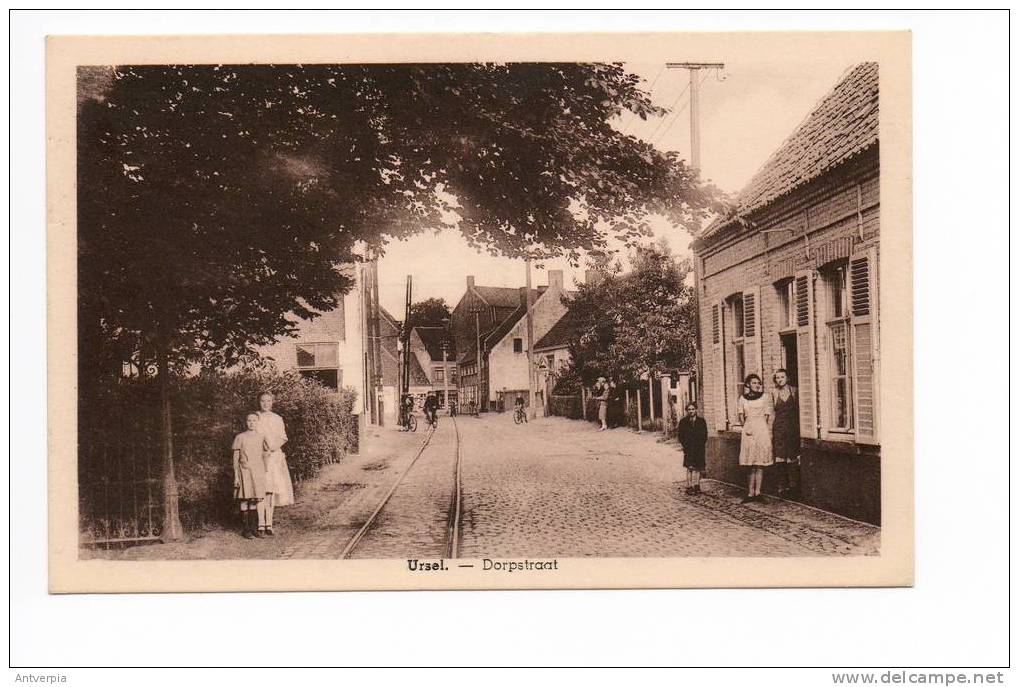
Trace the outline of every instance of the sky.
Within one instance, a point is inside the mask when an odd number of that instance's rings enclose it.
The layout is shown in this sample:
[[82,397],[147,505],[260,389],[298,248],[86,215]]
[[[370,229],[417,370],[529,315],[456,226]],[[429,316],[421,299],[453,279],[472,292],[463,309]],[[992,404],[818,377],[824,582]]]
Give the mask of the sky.
[[[843,56],[816,55],[807,63],[800,58],[727,62],[724,71],[703,71],[700,90],[701,163],[703,176],[728,193],[737,193],[851,66]],[[413,276],[413,302],[432,297],[444,298],[452,309],[466,289],[466,277],[473,274],[478,285],[516,287],[525,285],[525,261],[493,257],[470,248],[455,229],[425,231],[409,240],[391,242],[379,264],[380,302],[396,319],[403,319],[407,275]],[[621,131],[647,139],[663,150],[676,150],[688,161],[690,153],[689,77],[687,70],[666,68],[660,63],[627,63],[626,69],[641,76],[655,103],[672,111],[669,115],[644,121],[624,116],[616,125]],[[678,256],[689,255],[690,235],[660,218],[654,218],[655,237],[665,239]],[[583,268],[571,268],[565,259],[544,261],[544,269],[532,269],[532,286],[547,284],[547,269],[564,270],[567,286],[582,278]]]

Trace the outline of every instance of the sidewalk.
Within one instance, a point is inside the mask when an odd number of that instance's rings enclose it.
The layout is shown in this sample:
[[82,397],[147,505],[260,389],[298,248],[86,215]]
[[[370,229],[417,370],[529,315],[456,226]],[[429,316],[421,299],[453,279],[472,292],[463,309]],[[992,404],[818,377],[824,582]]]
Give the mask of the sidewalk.
[[416,454],[427,433],[421,430],[415,433],[404,433],[393,427],[369,427],[361,441],[362,453],[347,456],[339,463],[326,466],[318,476],[295,486],[297,501],[294,505],[278,509],[275,516],[275,536],[249,540],[242,538],[239,528],[215,527],[191,533],[188,541],[108,549],[81,548],[79,554],[82,559],[99,558],[117,560],[228,560],[238,559],[337,558],[349,539],[360,527],[410,459]]

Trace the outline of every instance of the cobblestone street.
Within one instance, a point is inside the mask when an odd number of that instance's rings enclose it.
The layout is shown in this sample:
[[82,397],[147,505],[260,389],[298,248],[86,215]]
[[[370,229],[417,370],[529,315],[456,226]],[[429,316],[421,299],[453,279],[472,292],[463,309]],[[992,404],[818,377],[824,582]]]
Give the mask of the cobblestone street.
[[428,431],[407,434],[391,428],[369,429],[362,453],[325,468],[320,476],[299,486],[297,505],[277,511],[277,537],[247,541],[235,530],[215,528],[192,537],[189,541],[106,551],[83,551],[83,556],[129,559],[337,558],[399,478],[404,478],[363,538],[350,553],[351,558],[437,558],[444,555],[453,492],[457,428],[461,438],[463,497],[460,550],[462,558],[503,557],[630,557],[875,555],[879,548],[880,529],[795,503],[769,497],[762,503],[739,504],[739,488],[705,479],[701,496],[684,495],[681,454],[675,444],[650,433],[638,434],[623,428],[600,433],[592,423],[542,417],[525,425],[514,425],[510,413],[452,419],[446,416],[422,453]]
[[660,442],[656,433],[639,435],[622,428],[599,433],[594,424],[546,417],[521,426],[514,425],[509,414],[462,419],[464,514],[461,553],[465,558],[523,556],[596,556],[607,557],[868,555],[878,553],[879,529],[797,504],[767,497],[765,503],[739,504],[740,490],[714,481],[702,481],[703,494],[689,497],[683,493],[681,454],[673,443]]

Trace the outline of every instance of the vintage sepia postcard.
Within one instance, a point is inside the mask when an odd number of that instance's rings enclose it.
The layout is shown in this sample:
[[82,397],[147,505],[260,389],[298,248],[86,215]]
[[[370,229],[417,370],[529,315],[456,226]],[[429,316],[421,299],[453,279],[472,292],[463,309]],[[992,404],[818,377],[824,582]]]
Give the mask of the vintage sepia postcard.
[[54,592],[853,586],[912,585],[913,523],[910,36],[906,32],[50,37],[47,48],[49,371],[49,589]]

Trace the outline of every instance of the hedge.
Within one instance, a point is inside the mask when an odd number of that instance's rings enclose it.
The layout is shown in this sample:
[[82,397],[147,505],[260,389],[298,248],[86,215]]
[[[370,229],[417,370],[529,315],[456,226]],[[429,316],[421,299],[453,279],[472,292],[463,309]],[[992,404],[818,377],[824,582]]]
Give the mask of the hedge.
[[[275,396],[274,410],[284,418],[289,440],[284,449],[295,484],[318,473],[324,465],[338,461],[358,448],[357,416],[352,413],[357,393],[348,388],[336,393],[293,372],[281,372],[270,368],[242,370],[227,374],[205,373],[177,381],[172,392],[175,465],[182,517],[188,529],[208,521],[222,521],[234,514],[231,496],[233,480],[231,446],[234,435],[245,429],[245,414],[257,410],[260,391],[270,390]],[[79,425],[79,468],[82,474],[103,469],[89,463],[90,447],[115,441],[140,447],[150,456],[159,456],[158,392],[154,380],[121,380],[94,391],[83,405]],[[84,493],[90,484],[108,484],[117,476],[93,475],[80,481]],[[92,494],[82,493],[82,500],[87,502]]]

